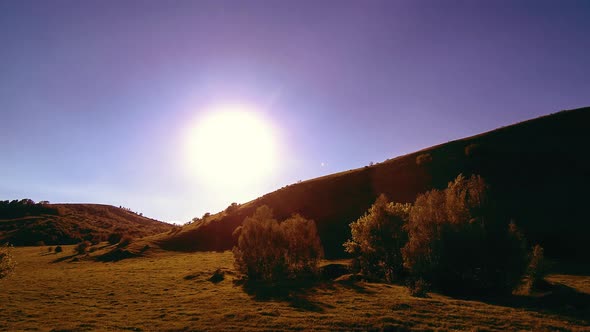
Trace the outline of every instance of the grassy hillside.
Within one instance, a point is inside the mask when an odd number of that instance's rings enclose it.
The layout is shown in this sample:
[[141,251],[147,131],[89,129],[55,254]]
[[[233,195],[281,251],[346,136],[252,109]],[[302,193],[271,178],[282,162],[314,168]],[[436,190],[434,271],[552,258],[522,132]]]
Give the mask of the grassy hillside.
[[41,241],[47,244],[69,244],[76,243],[82,240],[95,241],[105,241],[111,233],[119,233],[133,237],[141,237],[165,232],[173,228],[172,225],[152,219],[141,216],[126,209],[107,205],[91,204],[33,204],[29,203],[11,204],[4,201],[0,209],[0,243],[9,242],[15,245],[34,245]]
[[[590,280],[587,276],[555,274],[548,278],[553,285],[546,293],[529,296],[515,295],[502,298],[476,299],[456,299],[433,293],[429,298],[412,298],[404,286],[365,282],[349,283],[326,281],[309,288],[282,294],[268,294],[251,292],[233,283],[235,275],[231,253],[186,253],[152,252],[149,257],[125,260],[114,263],[98,263],[85,258],[63,260],[73,253],[73,246],[64,246],[64,253],[50,253],[43,247],[21,247],[14,250],[18,265],[14,275],[0,281],[0,304],[0,330],[13,331],[31,330],[54,331],[123,331],[239,331],[243,330],[264,331],[308,330],[317,331],[527,331],[587,331],[589,326]],[[208,280],[219,267],[225,272],[225,279],[215,284]]]
[[558,113],[527,121],[475,136],[446,143],[370,166],[318,178],[287,186],[241,206],[231,213],[223,212],[187,226],[180,230],[152,237],[151,241],[166,249],[187,251],[231,249],[235,241],[232,237],[233,230],[260,205],[266,204],[273,208],[278,218],[285,218],[294,212],[316,221],[327,257],[338,257],[344,254],[342,244],[350,235],[348,224],[363,214],[379,194],[384,193],[391,199],[401,202],[413,202],[417,195],[432,188],[442,188],[460,173],[467,175],[474,173],[482,175],[488,183],[499,208],[498,215],[513,219],[524,231],[530,243],[540,243],[545,247],[547,256],[573,259],[584,258],[586,236],[590,230],[590,221],[585,208],[587,196],[586,191],[590,186],[590,156],[587,145],[590,140],[590,107]]

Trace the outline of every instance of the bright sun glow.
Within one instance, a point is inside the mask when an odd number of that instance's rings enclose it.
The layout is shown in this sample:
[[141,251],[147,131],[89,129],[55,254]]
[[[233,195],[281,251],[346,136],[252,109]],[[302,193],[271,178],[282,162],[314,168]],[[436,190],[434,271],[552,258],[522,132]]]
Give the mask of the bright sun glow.
[[250,186],[255,186],[273,173],[277,164],[276,147],[276,140],[271,126],[253,109],[240,105],[214,107],[208,110],[203,117],[199,118],[189,131],[187,147],[190,167],[201,183],[220,189],[230,188],[235,191],[243,192]]

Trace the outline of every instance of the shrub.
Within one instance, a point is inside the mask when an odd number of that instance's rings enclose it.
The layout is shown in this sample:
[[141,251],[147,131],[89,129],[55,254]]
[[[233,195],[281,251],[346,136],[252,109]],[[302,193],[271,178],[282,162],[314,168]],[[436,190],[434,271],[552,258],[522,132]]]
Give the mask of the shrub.
[[57,247],[56,245],[54,252],[57,253],[61,253],[63,251],[62,247],[58,245]]
[[414,280],[409,280],[408,284],[407,285],[411,296],[418,297],[427,297],[427,292],[430,287],[430,286],[423,278],[419,278]]
[[520,282],[526,266],[526,255],[524,239],[514,223],[503,222],[503,218],[496,216],[487,196],[487,186],[480,176],[472,176],[468,179],[461,175],[449,184],[445,190],[433,190],[419,196],[411,210],[408,225],[409,240],[403,250],[404,264],[410,271],[414,280],[422,278],[427,283],[441,290],[451,292],[469,292],[510,291]]
[[16,262],[14,259],[12,252],[12,246],[8,244],[0,246],[0,279],[4,278],[12,274],[16,266]]
[[539,285],[543,282],[545,277],[547,273],[547,265],[544,259],[544,249],[538,244],[534,246],[530,256],[531,256],[530,262],[527,268],[527,287],[529,291],[533,289],[539,288]]
[[357,267],[366,275],[377,278],[384,278],[390,282],[403,277],[404,272],[402,255],[401,250],[407,242],[407,233],[405,228],[409,215],[411,204],[388,203],[386,195],[380,195],[367,213],[356,221],[350,224],[352,238],[344,243],[345,250],[354,256]]
[[228,214],[234,213],[234,212],[238,210],[239,206],[240,205],[234,202],[233,202],[226,208],[225,212]]
[[323,251],[317,229],[314,221],[308,220],[297,214],[291,217],[280,224],[280,228],[286,241],[286,246],[285,257],[289,275],[295,277],[302,275],[316,275],[318,272],[318,265],[323,255]]
[[243,275],[250,281],[263,281],[272,282],[284,279],[295,279],[316,273],[318,264],[323,255],[321,245],[314,222],[297,215],[293,216],[280,224],[273,217],[272,210],[266,206],[260,206],[253,215],[245,219],[239,233],[238,242],[233,251],[236,270]]
[[116,244],[120,242],[123,236],[121,233],[111,233],[108,237],[107,242],[112,245]]
[[77,254],[85,254],[90,246],[92,244],[88,241],[83,241],[79,243],[78,243],[74,249]]

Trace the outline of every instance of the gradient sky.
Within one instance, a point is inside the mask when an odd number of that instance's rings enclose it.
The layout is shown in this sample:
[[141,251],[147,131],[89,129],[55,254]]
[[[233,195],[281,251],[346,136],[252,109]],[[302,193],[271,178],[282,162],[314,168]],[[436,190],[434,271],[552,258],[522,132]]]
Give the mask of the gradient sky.
[[293,182],[359,167],[440,143],[562,110],[590,105],[590,1],[491,1],[200,1],[44,1],[0,0],[0,199],[29,198],[54,202],[86,202],[122,205],[160,220],[185,222],[208,211],[217,212],[237,199],[192,181],[186,169],[182,138],[187,127],[213,103],[235,102],[257,106],[263,118],[278,132],[281,155],[278,170],[251,192],[243,202]]

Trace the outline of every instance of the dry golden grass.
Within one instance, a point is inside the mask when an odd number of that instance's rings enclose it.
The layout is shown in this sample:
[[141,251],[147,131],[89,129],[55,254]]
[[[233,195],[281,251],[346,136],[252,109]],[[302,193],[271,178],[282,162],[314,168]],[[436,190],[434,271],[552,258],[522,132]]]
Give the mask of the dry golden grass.
[[[15,257],[18,262],[16,273],[11,277],[0,281],[0,330],[200,330],[223,331],[246,330],[460,330],[489,330],[493,331],[514,330],[590,330],[588,323],[583,316],[589,308],[565,308],[557,310],[535,309],[534,299],[513,303],[453,299],[433,293],[430,298],[412,298],[402,286],[362,282],[352,285],[328,283],[301,290],[297,294],[270,296],[249,293],[233,283],[232,253],[175,253],[163,252],[151,253],[149,257],[129,259],[113,263],[103,263],[82,259],[73,263],[69,258],[58,263],[54,260],[73,254],[73,246],[65,246],[62,254],[47,254],[45,247],[27,247],[15,249]],[[554,275],[550,280],[575,288],[582,300],[588,299],[590,290],[590,277],[561,275]],[[216,284],[207,280],[218,267],[226,271],[226,279]]]

